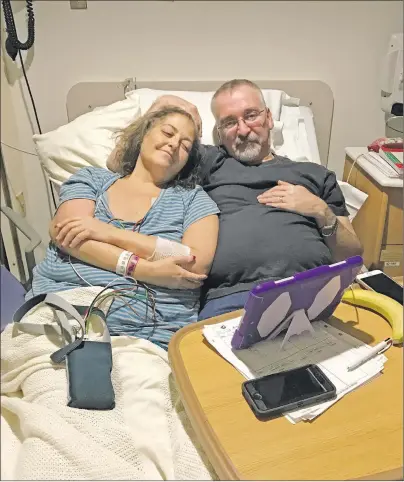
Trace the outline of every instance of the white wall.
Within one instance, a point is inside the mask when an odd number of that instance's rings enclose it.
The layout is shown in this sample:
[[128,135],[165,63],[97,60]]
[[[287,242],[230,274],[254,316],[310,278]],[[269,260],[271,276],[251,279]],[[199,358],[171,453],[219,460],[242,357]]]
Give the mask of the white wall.
[[[365,144],[384,133],[384,118],[380,106],[379,70],[391,33],[402,32],[402,3],[398,1],[300,1],[242,2],[216,1],[204,2],[182,1],[169,2],[139,1],[91,1],[87,10],[70,10],[69,1],[34,1],[36,17],[36,43],[27,67],[43,130],[50,130],[66,122],[65,100],[68,90],[79,81],[122,80],[130,76],[143,80],[172,79],[227,79],[238,77],[257,79],[319,79],[329,84],[334,94],[335,106],[329,165],[339,176],[343,172],[344,146]],[[47,230],[46,202],[47,198],[42,175],[33,157],[25,160],[24,171],[27,186],[28,216],[44,235]],[[14,66],[10,75],[12,83],[11,94],[18,123],[20,148],[32,151],[31,128],[26,117],[18,83],[13,77],[18,69]],[[24,2],[12,1],[20,36],[25,41],[26,35]]]

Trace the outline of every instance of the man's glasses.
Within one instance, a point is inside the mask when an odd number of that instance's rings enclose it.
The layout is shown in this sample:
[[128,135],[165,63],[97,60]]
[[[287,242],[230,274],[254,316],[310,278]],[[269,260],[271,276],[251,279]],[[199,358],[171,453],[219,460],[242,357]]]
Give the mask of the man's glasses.
[[218,129],[224,131],[228,132],[234,129],[239,126],[239,121],[242,120],[247,125],[251,127],[257,126],[260,122],[262,113],[266,111],[266,107],[260,111],[253,111],[238,118],[227,119],[218,125]]

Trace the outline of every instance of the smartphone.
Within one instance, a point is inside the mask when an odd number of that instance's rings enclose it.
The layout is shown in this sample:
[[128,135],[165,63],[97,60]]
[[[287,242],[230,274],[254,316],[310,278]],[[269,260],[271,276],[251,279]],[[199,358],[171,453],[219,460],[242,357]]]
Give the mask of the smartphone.
[[375,270],[357,275],[356,279],[359,284],[366,289],[372,290],[379,293],[386,295],[390,297],[398,302],[403,305],[403,287],[398,284],[391,278],[381,271],[379,270]]
[[257,418],[262,419],[274,418],[282,415],[287,412],[306,407],[330,400],[336,397],[336,388],[318,366],[314,365],[305,366],[247,381],[242,384],[242,393],[247,402]]

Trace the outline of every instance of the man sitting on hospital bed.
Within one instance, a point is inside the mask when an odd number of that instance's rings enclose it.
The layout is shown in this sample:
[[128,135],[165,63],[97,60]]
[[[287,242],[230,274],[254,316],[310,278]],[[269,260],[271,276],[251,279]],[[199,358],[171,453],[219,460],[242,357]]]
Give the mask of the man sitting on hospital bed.
[[[121,168],[122,176],[102,168],[90,167],[81,169],[62,185],[60,193],[60,206],[51,224],[50,233],[54,242],[49,247],[44,261],[35,268],[32,288],[27,297],[44,293],[60,291],[82,286],[103,286],[125,290],[125,298],[119,293],[107,317],[108,326],[112,335],[131,335],[148,339],[165,348],[174,332],[189,322],[196,321],[199,307],[200,287],[211,265],[217,242],[218,231],[217,206],[198,184],[199,177],[198,130],[190,114],[177,107],[166,107],[145,115],[126,128],[120,137],[116,152]],[[137,285],[136,280],[151,286]]]
[[[314,267],[345,259],[362,252],[362,248],[350,222],[343,195],[339,187],[334,173],[320,165],[307,162],[295,162],[272,153],[270,147],[270,132],[274,125],[271,114],[257,85],[247,80],[233,80],[222,85],[213,96],[211,108],[215,117],[220,146],[201,146],[203,170],[203,187],[220,208],[219,242],[209,276],[204,286],[205,294],[205,305],[200,314],[200,320],[244,307],[250,289],[258,283],[267,280],[277,280]],[[151,108],[157,109],[164,105],[179,103],[195,116],[195,106],[172,96],[162,96]],[[112,154],[107,165],[111,170],[120,170]]]

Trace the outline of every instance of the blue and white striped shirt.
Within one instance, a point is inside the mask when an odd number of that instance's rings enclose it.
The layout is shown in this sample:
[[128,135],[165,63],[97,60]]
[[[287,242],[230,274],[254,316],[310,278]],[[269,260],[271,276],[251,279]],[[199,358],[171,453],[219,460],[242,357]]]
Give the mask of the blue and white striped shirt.
[[[137,314],[118,299],[114,301],[107,319],[111,335],[131,335],[148,339],[166,348],[173,333],[190,322],[196,322],[198,313],[200,290],[180,290],[168,289],[150,285],[155,292],[156,308],[156,324],[152,321],[150,305],[143,299],[130,300],[125,297]],[[145,217],[138,231],[146,235],[159,236],[180,243],[186,230],[195,222],[207,216],[219,213],[217,206],[199,185],[193,189],[186,189],[178,186],[162,189],[159,196]],[[129,287],[133,286],[132,282],[111,272],[92,266],[61,252],[52,242],[48,247],[45,259],[34,270],[34,274],[32,290],[27,294],[27,298],[44,293],[55,292],[88,285],[105,286],[116,281],[122,282]],[[133,231],[134,223],[118,221],[114,218],[109,208],[107,190],[120,176],[102,168],[88,167],[80,170],[62,185],[60,193],[60,204],[73,199],[89,199],[95,201],[95,217],[100,220]],[[145,290],[139,287],[138,294],[145,294]]]

